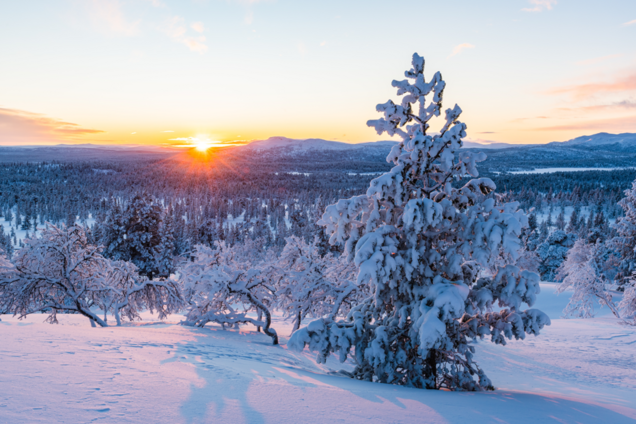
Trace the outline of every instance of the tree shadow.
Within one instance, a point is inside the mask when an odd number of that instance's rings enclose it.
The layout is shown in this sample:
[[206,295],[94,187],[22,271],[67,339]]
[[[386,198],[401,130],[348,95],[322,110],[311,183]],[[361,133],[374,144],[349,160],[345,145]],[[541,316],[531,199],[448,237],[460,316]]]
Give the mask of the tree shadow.
[[[175,345],[174,355],[161,363],[177,361],[193,364],[200,381],[192,383],[190,395],[180,407],[180,412],[187,423],[222,421],[258,423],[277,421],[272,417],[279,417],[281,421],[319,422],[335,419],[384,421],[407,422],[421,415],[423,422],[464,422],[473,416],[475,422],[522,422],[633,423],[636,418],[636,411],[630,408],[550,393],[542,394],[500,390],[493,392],[456,392],[434,391],[360,381],[339,375],[330,375],[324,366],[313,365],[308,359],[308,352],[301,353],[291,352],[283,346],[272,346],[270,338],[260,333],[207,328],[191,328],[192,340]],[[338,369],[338,364],[334,362],[329,365]],[[305,415],[310,410],[314,415]]]

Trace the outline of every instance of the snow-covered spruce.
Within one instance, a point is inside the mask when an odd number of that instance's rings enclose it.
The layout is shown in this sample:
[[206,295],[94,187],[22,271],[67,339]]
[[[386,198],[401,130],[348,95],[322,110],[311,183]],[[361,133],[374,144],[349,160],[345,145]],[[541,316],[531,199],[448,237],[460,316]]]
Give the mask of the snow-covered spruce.
[[[447,110],[445,121],[438,134],[428,135],[429,121],[440,114],[444,82],[438,71],[428,83],[424,78],[424,59],[414,53],[411,70],[404,73],[408,79],[391,83],[403,97],[401,105],[389,101],[376,107],[385,117],[368,122],[379,134],[398,135],[404,140],[394,147],[386,160],[395,164],[391,171],[373,180],[366,194],[341,200],[327,208],[320,223],[325,226],[331,243],[345,244],[345,253],[359,267],[358,284],[372,284],[373,295],[352,308],[346,319],[324,318],[313,322],[293,334],[288,344],[293,349],[309,348],[318,352],[317,360],[323,363],[332,352],[342,361],[351,356],[356,364],[354,378],[430,389],[473,390],[493,389],[492,383],[473,361],[474,347],[470,340],[490,335],[493,342],[504,344],[507,338],[524,338],[527,333],[536,335],[543,326],[550,323],[548,316],[537,310],[520,311],[522,302],[532,306],[539,291],[539,276],[511,265],[500,268],[495,276],[477,279],[479,272],[500,249],[515,260],[520,248],[519,234],[528,221],[516,202],[497,205],[491,194],[496,188],[490,179],[477,177],[476,161],[485,160],[485,155],[461,150],[466,125],[457,121],[462,110],[457,106]],[[474,177],[459,189],[451,184],[467,175]],[[495,301],[503,309],[499,312],[488,312]],[[425,101],[432,94],[432,102]]]
[[316,318],[329,314],[333,316],[345,314],[350,310],[352,302],[363,294],[365,286],[359,287],[355,282],[356,268],[354,264],[330,253],[321,256],[317,239],[310,244],[295,236],[286,238],[287,242],[277,264],[281,278],[277,279],[276,292],[276,304],[294,324],[293,331],[297,330],[306,317]]
[[104,223],[98,228],[99,242],[106,247],[102,253],[106,258],[131,262],[137,266],[139,274],[152,280],[156,278],[168,278],[174,271],[172,252],[174,248],[172,221],[164,219],[164,215],[159,204],[148,195],[142,194],[134,197],[122,212],[119,203],[111,210]]
[[[48,322],[57,323],[57,313],[77,313],[86,316],[93,325],[107,326],[106,312],[110,311],[115,315],[118,325],[122,314],[130,319],[139,318],[139,311],[143,309],[157,310],[161,318],[180,309],[182,305],[180,293],[174,283],[152,282],[138,276],[135,265],[126,262],[109,260],[100,255],[100,248],[88,243],[84,228],[77,225],[69,226],[48,226],[38,238],[27,239],[24,246],[16,253],[12,264],[4,263],[0,265],[0,310],[23,317],[32,313],[49,312]],[[104,308],[104,319],[100,318],[92,309],[93,305]]]
[[607,283],[597,263],[596,253],[601,244],[595,245],[588,243],[584,240],[578,240],[570,250],[565,261],[559,269],[557,277],[563,281],[557,289],[557,293],[561,293],[569,288],[573,288],[574,292],[564,311],[565,316],[575,316],[583,318],[589,318],[594,317],[594,305],[595,301],[608,307],[616,317],[620,318],[618,311],[612,300],[612,296],[607,287]]
[[[186,318],[183,324],[202,327],[209,322],[216,322],[229,327],[246,323],[250,323],[256,326],[272,339],[274,345],[278,345],[278,335],[271,325],[271,314],[269,308],[274,303],[274,289],[276,270],[264,260],[263,255],[258,252],[259,241],[246,240],[245,244],[237,244],[231,247],[222,242],[215,242],[215,249],[202,245],[196,245],[193,254],[193,261],[185,264],[180,270],[180,280],[184,287],[186,297],[191,305]],[[254,311],[257,315],[256,319],[247,315]],[[261,321],[264,315],[265,321]]]

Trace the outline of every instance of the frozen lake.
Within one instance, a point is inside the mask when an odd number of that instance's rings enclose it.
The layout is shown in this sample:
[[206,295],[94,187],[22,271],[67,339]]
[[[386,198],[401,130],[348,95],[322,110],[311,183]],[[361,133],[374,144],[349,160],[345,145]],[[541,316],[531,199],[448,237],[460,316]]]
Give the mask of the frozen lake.
[[565,167],[561,168],[545,168],[535,169],[530,171],[526,170],[522,171],[514,171],[509,174],[542,174],[562,172],[572,172],[595,171],[610,171],[619,170],[634,169],[634,167],[628,167],[606,168],[568,168]]

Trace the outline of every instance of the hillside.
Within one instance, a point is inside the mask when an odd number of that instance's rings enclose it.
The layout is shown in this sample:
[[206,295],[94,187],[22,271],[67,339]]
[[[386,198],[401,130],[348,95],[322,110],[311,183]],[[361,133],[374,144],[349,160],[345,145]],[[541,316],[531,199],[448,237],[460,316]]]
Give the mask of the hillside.
[[[636,418],[636,369],[633,352],[636,330],[619,324],[604,308],[595,319],[560,319],[561,311],[568,301],[569,292],[556,297],[553,284],[543,284],[536,306],[548,313],[553,322],[537,337],[529,336],[525,341],[511,341],[505,348],[486,341],[478,343],[476,358],[498,388],[495,392],[479,393],[431,391],[352,380],[329,372],[352,366],[331,359],[325,366],[317,365],[311,352],[295,353],[282,346],[272,346],[267,337],[249,327],[225,331],[213,325],[200,329],[176,325],[180,317],[174,316],[164,324],[144,315],[144,322],[127,324],[123,327],[91,328],[86,319],[77,315],[59,315],[60,325],[44,324],[42,315],[33,315],[22,322],[4,315],[0,324],[3,340],[0,349],[0,422],[42,423],[67,421],[82,422],[96,421],[126,423],[166,422],[179,423],[223,422],[242,423],[313,423],[336,422],[361,423],[455,423],[528,422],[597,423],[601,422],[632,423]],[[278,332],[284,336],[289,334],[290,326],[279,318],[274,321]]]

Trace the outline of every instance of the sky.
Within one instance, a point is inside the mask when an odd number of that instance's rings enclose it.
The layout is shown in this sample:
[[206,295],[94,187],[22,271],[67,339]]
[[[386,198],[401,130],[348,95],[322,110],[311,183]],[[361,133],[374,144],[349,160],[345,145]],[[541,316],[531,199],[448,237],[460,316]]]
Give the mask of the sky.
[[428,78],[439,70],[447,83],[443,107],[459,104],[464,111],[461,120],[468,125],[468,140],[484,142],[543,143],[603,132],[636,132],[636,0],[449,0],[445,1],[261,0],[1,0],[0,13],[0,145],[79,143],[107,143],[179,145],[202,140],[219,145],[278,136],[360,142],[391,139],[366,126],[367,120],[379,118],[375,105],[398,98],[390,81],[403,79],[414,51],[425,57]]

